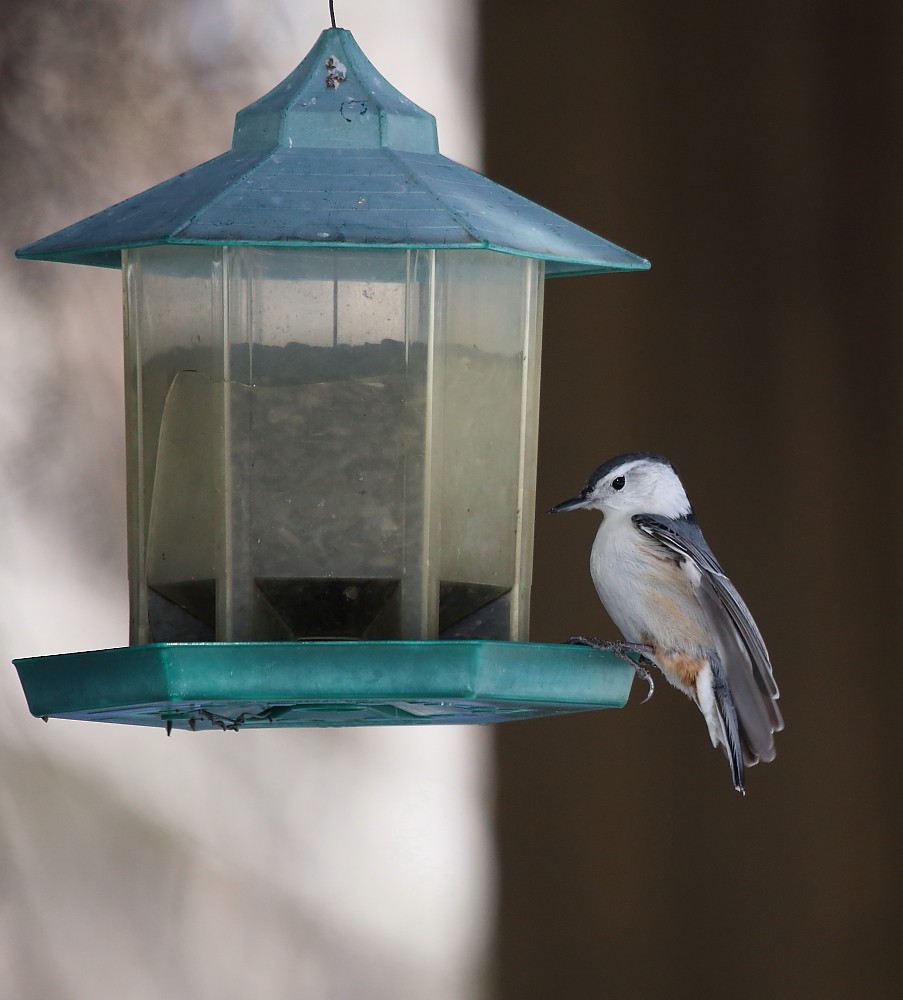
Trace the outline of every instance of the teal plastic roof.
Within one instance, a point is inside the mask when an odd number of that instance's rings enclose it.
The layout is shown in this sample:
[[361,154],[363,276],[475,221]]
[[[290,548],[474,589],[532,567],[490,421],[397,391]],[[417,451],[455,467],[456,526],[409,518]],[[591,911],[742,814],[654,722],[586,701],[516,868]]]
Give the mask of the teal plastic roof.
[[435,119],[394,89],[370,64],[347,29],[325,29],[306,59],[276,88],[237,114],[232,148],[220,156],[16,251],[20,258],[120,267],[122,249],[168,244],[427,249],[482,248],[545,260],[548,275],[647,269],[650,263],[439,154]]

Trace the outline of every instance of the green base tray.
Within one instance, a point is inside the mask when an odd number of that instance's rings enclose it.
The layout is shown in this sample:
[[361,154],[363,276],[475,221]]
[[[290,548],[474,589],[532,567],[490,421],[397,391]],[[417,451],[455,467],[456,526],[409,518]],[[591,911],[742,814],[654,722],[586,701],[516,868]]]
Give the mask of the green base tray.
[[582,646],[485,641],[320,641],[316,642],[156,644],[14,660],[32,714],[37,717],[54,717],[195,730],[282,727],[318,727],[425,724],[483,724],[624,706],[635,672],[617,656]]

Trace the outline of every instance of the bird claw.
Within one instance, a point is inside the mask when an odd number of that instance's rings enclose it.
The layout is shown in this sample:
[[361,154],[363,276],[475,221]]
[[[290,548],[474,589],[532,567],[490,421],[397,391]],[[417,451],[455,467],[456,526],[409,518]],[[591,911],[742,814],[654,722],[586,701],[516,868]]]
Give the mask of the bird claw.
[[648,662],[652,650],[650,646],[642,644],[619,641],[608,641],[586,636],[573,636],[568,639],[568,644],[585,645],[599,651],[611,652],[629,664],[634,670],[637,676],[649,686],[646,696],[642,699],[641,704],[647,703],[654,694],[655,686],[653,675],[644,666],[627,655],[630,651]]
[[655,683],[651,672],[640,664],[627,658],[631,664],[637,676],[642,680],[646,682],[648,689],[645,697],[641,700],[640,704],[644,704],[652,698],[655,688]]

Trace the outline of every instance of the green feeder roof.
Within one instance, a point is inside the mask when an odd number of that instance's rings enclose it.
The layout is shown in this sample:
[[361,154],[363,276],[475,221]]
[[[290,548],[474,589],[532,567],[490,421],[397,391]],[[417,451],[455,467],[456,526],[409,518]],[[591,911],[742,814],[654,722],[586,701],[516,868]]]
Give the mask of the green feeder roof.
[[154,245],[231,245],[424,249],[482,248],[545,260],[549,276],[648,269],[650,263],[439,154],[435,119],[395,90],[374,68],[346,29],[325,29],[307,57],[281,84],[237,114],[232,147],[222,155],[17,251],[20,258],[120,267],[122,250]]

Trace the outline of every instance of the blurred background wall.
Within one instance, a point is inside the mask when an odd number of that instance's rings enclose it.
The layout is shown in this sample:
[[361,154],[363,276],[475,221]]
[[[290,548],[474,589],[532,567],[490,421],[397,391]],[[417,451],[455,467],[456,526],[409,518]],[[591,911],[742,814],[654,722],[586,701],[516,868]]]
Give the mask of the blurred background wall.
[[735,3],[573,0],[565,5],[523,0],[480,7],[487,172],[494,178],[653,260],[650,273],[552,281],[547,285],[532,638],[557,641],[579,631],[615,636],[596,599],[586,566],[598,515],[543,516],[542,510],[575,493],[598,462],[623,450],[658,449],[677,463],[710,543],[756,616],[772,652],[787,725],[774,763],[752,769],[745,800],[732,792],[724,756],[711,749],[697,709],[662,682],[652,702],[610,713],[497,728],[496,818],[500,865],[497,983],[499,1000],[589,996],[657,998],[891,997],[901,995],[900,698],[903,681],[892,626],[900,614],[903,400],[903,135],[903,6],[890,0]]
[[[327,0],[0,0],[0,340],[0,662],[0,920],[0,997],[21,1000],[160,996],[312,998],[468,998],[482,994],[493,872],[486,803],[489,769],[488,733],[465,730],[232,733],[197,739],[121,727],[32,720],[9,659],[127,643],[120,273],[90,268],[15,262],[14,248],[146,188],[228,148],[235,112],[274,86],[298,64],[328,22]],[[448,154],[477,167],[481,151],[475,106],[475,6],[468,1],[341,0],[337,14],[388,79],[440,119],[440,140]]]

